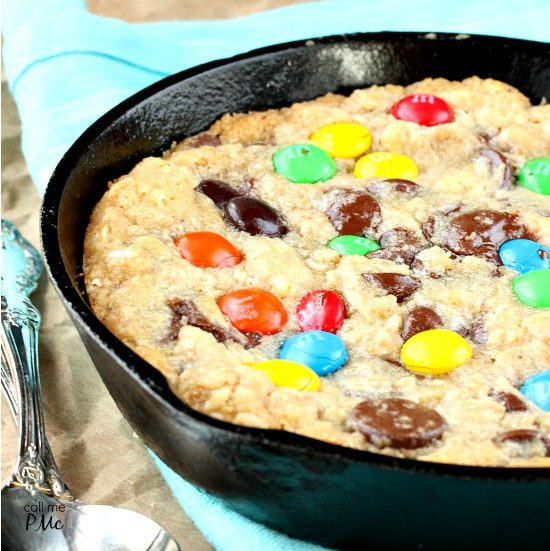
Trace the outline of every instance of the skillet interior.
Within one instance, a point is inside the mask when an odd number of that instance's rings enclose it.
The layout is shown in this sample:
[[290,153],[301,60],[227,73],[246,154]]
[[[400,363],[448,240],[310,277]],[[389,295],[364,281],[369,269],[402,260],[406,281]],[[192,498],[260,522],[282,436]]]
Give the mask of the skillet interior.
[[459,80],[475,74],[500,79],[520,89],[535,103],[550,95],[550,47],[544,44],[488,37],[429,36],[413,33],[383,33],[341,36],[277,46],[179,73],[147,88],[109,112],[85,132],[63,158],[52,177],[44,199],[41,224],[43,248],[50,275],[97,368],[122,412],[146,444],[177,473],[224,499],[236,510],[295,536],[349,549],[399,549],[422,544],[424,549],[480,549],[489,545],[512,550],[528,542],[532,549],[543,549],[548,486],[549,471],[447,466],[392,458],[341,448],[288,433],[245,428],[219,422],[192,411],[171,394],[161,374],[129,350],[98,321],[88,307],[81,279],[82,241],[91,210],[106,189],[106,182],[129,171],[143,157],[160,152],[175,141],[203,130],[224,113],[283,106],[331,92],[348,93],[355,88],[387,83],[408,84],[432,75]]

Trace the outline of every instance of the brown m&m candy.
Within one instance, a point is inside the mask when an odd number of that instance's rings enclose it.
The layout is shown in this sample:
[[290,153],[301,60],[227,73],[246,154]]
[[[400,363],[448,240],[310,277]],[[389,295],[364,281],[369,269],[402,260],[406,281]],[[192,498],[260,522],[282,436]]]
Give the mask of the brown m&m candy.
[[386,399],[368,399],[358,404],[354,409],[351,415],[351,425],[365,437],[367,441],[380,448],[387,447],[413,449],[421,448],[429,445],[441,438],[447,426],[443,417],[433,409],[428,408],[406,399],[398,398],[390,398]]
[[238,196],[229,200],[225,206],[224,213],[227,222],[237,229],[248,233],[251,235],[264,235],[270,237],[280,237],[286,234],[288,230],[286,225],[281,216],[268,203],[256,198],[245,196]]
[[213,179],[204,179],[197,187],[195,190],[205,195],[211,199],[217,207],[223,209],[229,200],[240,195],[241,194],[224,181]]

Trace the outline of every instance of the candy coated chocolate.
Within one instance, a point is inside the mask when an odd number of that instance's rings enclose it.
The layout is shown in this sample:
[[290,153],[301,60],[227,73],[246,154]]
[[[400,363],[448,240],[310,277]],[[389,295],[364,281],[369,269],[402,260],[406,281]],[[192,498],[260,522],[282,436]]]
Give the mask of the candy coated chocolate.
[[276,387],[286,387],[293,388],[297,390],[318,391],[320,388],[320,381],[318,376],[313,370],[302,364],[293,361],[273,359],[257,363],[247,364],[253,368],[265,372]]
[[380,448],[389,446],[394,448],[413,449],[421,448],[429,445],[441,438],[447,426],[443,417],[434,410],[403,398],[389,398],[385,399],[369,399],[358,404],[354,409],[351,415],[351,423],[358,432],[362,433],[366,440]]
[[219,307],[223,314],[227,316],[232,325],[242,332],[257,332],[264,335],[277,333],[286,323],[288,318],[285,308],[278,298],[270,292],[259,289],[241,289],[222,296],[218,303]]
[[412,159],[403,155],[390,152],[374,152],[366,155],[360,158],[355,165],[354,172],[355,177],[361,179],[377,178],[413,180],[418,175],[418,168]]
[[229,200],[225,206],[224,211],[225,218],[227,222],[237,229],[248,233],[251,235],[264,235],[270,237],[280,237],[286,234],[288,230],[284,221],[277,211],[276,211],[266,202],[253,197],[243,196],[239,196]]
[[448,123],[453,121],[453,112],[450,106],[442,99],[436,96],[429,94],[413,94],[402,99],[392,107],[391,113],[395,118],[406,121],[413,122],[423,126],[433,126],[441,124]]
[[546,269],[540,269],[523,274],[512,281],[513,290],[519,300],[530,307],[537,308],[550,308],[550,270]]
[[346,311],[344,303],[339,294],[330,290],[318,290],[310,293],[304,297],[298,306],[297,311],[297,317],[298,323],[302,331],[318,330],[333,333],[337,331],[343,322]]
[[222,208],[223,209],[229,200],[240,195],[241,194],[225,182],[215,179],[205,179],[197,186],[196,190],[210,198],[218,208]]
[[372,139],[370,133],[367,128],[359,124],[351,123],[335,123],[324,127],[313,134],[310,139],[319,147],[328,152],[331,156],[341,158],[354,158],[364,153],[370,147]]
[[213,232],[208,232],[193,232],[182,235],[175,241],[175,245],[183,258],[195,266],[202,268],[223,268],[232,267],[240,263],[242,259],[238,249],[224,237]]
[[500,258],[504,266],[506,266],[517,271],[521,274],[540,269],[550,269],[550,249],[547,247],[535,241],[526,239],[516,239],[505,242],[500,248],[499,251]]
[[431,308],[423,306],[419,306],[410,311],[404,319],[401,334],[402,338],[406,341],[413,336],[421,332],[442,327],[443,323],[441,318],[437,312]]
[[464,338],[457,333],[446,329],[432,329],[418,333],[407,340],[404,344],[401,351],[401,357],[404,365],[413,372],[428,375],[439,375],[447,373],[458,367],[471,358],[472,354],[471,348]]
[[294,144],[282,148],[276,152],[273,158],[274,169],[293,183],[307,183],[311,184],[327,180],[333,177],[336,172],[336,166],[331,156],[324,150],[316,146],[308,144]]
[[419,279],[415,277],[396,273],[363,273],[363,277],[368,284],[375,284],[383,288],[387,293],[396,297],[398,303],[400,303],[407,298],[415,291],[419,288],[421,284]]
[[369,229],[375,229],[382,220],[381,210],[376,200],[370,195],[364,192],[358,191],[344,191],[338,195],[333,203],[327,211],[327,215],[340,235],[349,235],[364,236]]
[[345,362],[347,358],[347,349],[340,337],[331,333],[315,330],[300,333],[286,340],[280,350],[279,358],[282,359],[300,363],[307,366],[320,376],[325,376],[339,369]]
[[544,411],[550,412],[550,371],[545,371],[529,378],[520,389],[520,392],[528,399]]
[[518,180],[521,185],[539,194],[550,195],[550,158],[546,157],[541,158],[532,159],[523,166],[518,176]]
[[359,255],[364,256],[370,252],[381,248],[377,242],[369,238],[350,235],[342,235],[332,239],[328,244],[328,247],[336,251],[345,256],[350,255]]

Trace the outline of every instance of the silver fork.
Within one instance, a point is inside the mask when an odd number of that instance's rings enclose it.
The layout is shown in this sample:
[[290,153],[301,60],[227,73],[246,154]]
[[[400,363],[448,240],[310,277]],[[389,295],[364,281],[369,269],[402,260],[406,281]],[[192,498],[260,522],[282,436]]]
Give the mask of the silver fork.
[[2,387],[12,414],[19,423],[19,451],[11,479],[1,492],[2,521],[1,532],[3,548],[18,551],[181,551],[176,541],[156,523],[143,515],[117,507],[85,504],[75,499],[68,489],[58,469],[45,434],[37,348],[40,315],[28,297],[35,288],[42,269],[42,262],[36,250],[21,235],[12,223],[2,220]]

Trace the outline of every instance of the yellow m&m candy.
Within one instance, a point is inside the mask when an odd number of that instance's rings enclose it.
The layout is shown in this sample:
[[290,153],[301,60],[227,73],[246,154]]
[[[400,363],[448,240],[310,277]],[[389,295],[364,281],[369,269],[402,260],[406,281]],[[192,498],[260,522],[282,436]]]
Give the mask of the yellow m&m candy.
[[471,348],[464,338],[452,331],[444,329],[435,329],[420,332],[413,336],[404,343],[401,352],[402,361],[407,368],[417,373],[433,375],[438,375],[450,372],[471,358],[472,354]]
[[288,387],[300,390],[318,391],[320,387],[320,380],[318,375],[310,368],[302,364],[287,360],[274,359],[261,362],[248,364],[252,368],[263,371],[267,374],[273,383],[278,387]]
[[391,179],[396,178],[401,179],[412,180],[418,176],[418,169],[413,160],[403,155],[389,152],[375,152],[364,156],[359,159],[355,165],[354,174],[356,178],[382,178]]
[[370,132],[367,128],[359,124],[351,123],[335,123],[324,127],[311,135],[310,139],[319,147],[329,153],[332,157],[345,158],[355,158],[367,151],[370,146],[372,141]]

